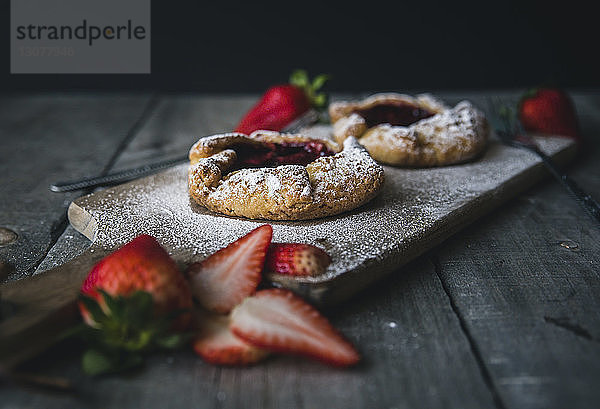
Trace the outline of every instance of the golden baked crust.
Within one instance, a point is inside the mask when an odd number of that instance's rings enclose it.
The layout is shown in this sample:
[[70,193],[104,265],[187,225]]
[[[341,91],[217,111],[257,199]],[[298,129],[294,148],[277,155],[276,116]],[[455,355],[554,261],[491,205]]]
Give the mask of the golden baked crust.
[[[383,169],[353,137],[345,140],[341,152],[336,144],[328,140],[268,131],[257,131],[249,136],[237,133],[215,135],[200,139],[190,150],[189,189],[190,196],[199,204],[213,211],[228,215],[256,219],[279,220],[304,220],[334,215],[351,210],[369,201],[379,193],[384,180]],[[304,166],[300,165],[283,165],[275,167],[244,168],[227,173],[236,166],[237,152],[230,148],[244,144],[285,143],[317,141],[330,147],[335,154],[331,156],[322,156]]]
[[[376,94],[358,102],[335,102],[329,105],[329,113],[333,127],[334,137],[338,143],[351,136],[358,138],[360,142],[377,161],[396,166],[440,166],[463,162],[473,158],[483,151],[486,146],[489,130],[485,116],[468,101],[462,101],[453,108],[447,107],[443,102],[428,94],[421,94],[414,97],[402,94],[389,93],[385,94]],[[391,125],[387,123],[378,123],[369,127],[368,122],[363,113],[378,106],[397,105],[411,106],[427,112],[429,116],[407,125]]]

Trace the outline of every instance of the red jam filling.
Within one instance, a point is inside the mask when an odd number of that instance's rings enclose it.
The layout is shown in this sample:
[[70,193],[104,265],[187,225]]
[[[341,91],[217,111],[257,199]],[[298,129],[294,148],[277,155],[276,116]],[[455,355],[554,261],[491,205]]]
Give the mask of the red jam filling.
[[237,157],[236,168],[276,167],[282,165],[301,165],[305,166],[320,157],[333,155],[335,152],[331,151],[326,145],[320,142],[310,141],[311,142],[287,143],[264,143],[260,145],[241,144],[230,147],[236,151]]
[[394,102],[396,103],[379,104],[369,108],[361,109],[354,111],[359,115],[365,119],[368,128],[381,124],[387,123],[393,126],[407,126],[423,119],[433,116],[434,113],[406,102]]

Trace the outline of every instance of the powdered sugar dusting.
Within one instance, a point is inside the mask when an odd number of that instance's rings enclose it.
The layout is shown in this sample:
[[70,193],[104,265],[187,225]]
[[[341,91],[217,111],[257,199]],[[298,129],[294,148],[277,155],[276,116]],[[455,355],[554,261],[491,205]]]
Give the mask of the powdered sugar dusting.
[[[209,209],[230,216],[240,216],[255,219],[278,220],[308,220],[338,214],[355,208],[369,201],[380,191],[383,180],[383,168],[373,160],[363,147],[353,137],[346,140],[341,151],[329,156],[320,156],[305,166],[297,165],[284,165],[273,168],[242,168],[229,174],[225,173],[236,157],[234,151],[230,150],[232,156],[223,157],[227,150],[192,160],[188,178],[191,196],[196,202]],[[311,138],[301,135],[289,135],[288,138],[306,140]],[[263,136],[284,139],[276,131]],[[227,139],[218,135],[222,144],[221,148],[226,148]],[[332,144],[328,136],[317,141]],[[199,152],[204,145],[195,144],[194,149]],[[252,143],[261,143],[252,139]]]
[[[353,211],[332,217],[298,222],[268,222],[274,227],[274,242],[305,242],[321,247],[331,255],[333,261],[323,276],[311,278],[293,279],[274,277],[284,285],[299,290],[317,302],[328,296],[329,284],[347,275],[354,280],[343,280],[331,287],[353,288],[373,280],[377,276],[398,269],[401,264],[435,244],[438,237],[457,223],[457,218],[469,219],[479,207],[493,203],[506,195],[503,186],[508,182],[525,175],[526,170],[541,162],[531,153],[492,143],[483,157],[477,161],[462,165],[428,169],[406,169],[385,167],[386,181],[380,195],[369,203]],[[114,249],[142,233],[154,235],[182,265],[203,258],[266,222],[221,216],[197,205],[188,197],[187,176],[188,165],[181,165],[168,171],[80,198],[75,202],[91,214],[97,222],[96,245],[105,249]],[[567,139],[548,138],[539,140],[543,150],[550,154],[558,153],[572,145]],[[267,174],[266,185],[269,191],[276,192],[281,179]],[[330,128],[319,127],[315,132],[330,132]],[[533,180],[533,175],[527,174],[527,184]],[[81,231],[85,226],[73,226]]]
[[272,197],[278,193],[282,186],[281,182],[278,178],[273,175],[268,174],[267,176],[266,174],[266,183],[268,190],[268,195]]
[[[415,98],[401,94],[376,94],[359,102],[339,102],[330,106],[330,114],[333,121],[333,134],[338,142],[350,136],[357,137],[375,159],[383,163],[400,166],[437,166],[458,163],[472,158],[483,150],[488,136],[488,128],[485,116],[468,101],[462,101],[453,108],[449,108],[430,94],[421,94]],[[401,101],[425,108],[436,114],[406,126],[381,123],[368,128],[366,120],[353,110],[389,103],[391,101]]]
[[242,190],[244,194],[259,195],[265,192],[269,198],[281,198],[284,185],[291,186],[302,186],[308,182],[303,176],[304,172],[304,167],[297,165],[284,165],[273,168],[249,168],[239,170],[227,176],[225,180],[229,183],[221,183],[215,190],[210,193],[212,200],[219,201],[229,198],[236,200],[243,200],[240,194]]

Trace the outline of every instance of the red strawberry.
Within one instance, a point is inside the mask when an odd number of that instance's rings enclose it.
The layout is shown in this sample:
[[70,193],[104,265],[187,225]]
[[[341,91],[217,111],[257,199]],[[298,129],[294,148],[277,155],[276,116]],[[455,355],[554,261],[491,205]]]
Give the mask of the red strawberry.
[[568,95],[562,90],[551,88],[540,88],[526,94],[522,98],[519,105],[519,118],[525,130],[533,132],[556,135],[560,135],[579,140],[580,136],[578,123],[576,113],[572,102]]
[[325,105],[327,97],[324,93],[319,94],[315,93],[324,83],[329,78],[325,75],[318,76],[310,83],[306,71],[298,70],[291,75],[289,84],[273,86],[266,91],[261,98],[246,114],[234,130],[238,132],[249,134],[257,130],[267,130],[280,131],[287,125],[313,107],[320,109]]
[[189,286],[185,278],[169,255],[152,236],[142,235],[106,257],[93,267],[82,286],[79,306],[84,319],[90,326],[79,327],[73,334],[80,334],[91,344],[83,356],[82,363],[84,371],[91,375],[96,375],[124,370],[140,365],[143,361],[143,354],[158,348],[169,349],[181,346],[187,339],[185,335],[173,331],[184,328],[189,323],[193,302]]
[[230,331],[229,326],[230,318],[226,315],[215,314],[204,311],[198,311],[196,316],[199,329],[198,334],[193,341],[193,347],[196,353],[209,363],[220,365],[249,365],[260,361],[270,354],[266,350],[255,347],[247,343],[236,336]]
[[267,253],[265,264],[265,271],[269,272],[297,276],[315,276],[323,273],[327,267],[331,262],[329,255],[319,248],[312,245],[300,243],[272,243]]
[[356,364],[360,358],[355,348],[335,330],[326,318],[321,315],[318,311],[290,291],[281,289],[268,289],[259,291],[253,296],[247,298],[232,311],[230,328],[233,333],[247,342],[258,347],[278,352],[284,352],[303,355],[314,358],[333,365],[346,366]]
[[[148,235],[141,235],[103,259],[94,266],[83,283],[81,289],[82,294],[95,299],[104,311],[108,313],[108,307],[99,289],[111,296],[128,296],[140,290],[151,294],[155,311],[161,315],[172,311],[190,309],[193,303],[189,286],[185,278],[169,255],[154,238]],[[95,325],[94,321],[84,304],[80,303],[80,309],[85,320],[88,324]],[[186,325],[190,318],[190,314],[184,314],[177,320],[180,326]]]
[[261,275],[267,250],[272,238],[272,226],[264,225],[257,228],[246,235],[213,254],[201,262],[192,264],[188,269],[187,274],[191,281],[192,293],[201,304],[208,310],[221,313],[227,313],[246,297],[254,293],[261,279]]

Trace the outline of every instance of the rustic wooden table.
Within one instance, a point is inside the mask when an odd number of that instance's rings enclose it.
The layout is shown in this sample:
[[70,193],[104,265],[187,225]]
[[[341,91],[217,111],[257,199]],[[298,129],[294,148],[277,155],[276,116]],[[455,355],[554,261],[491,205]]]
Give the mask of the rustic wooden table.
[[[278,357],[251,368],[234,369],[209,366],[188,351],[153,356],[145,368],[134,373],[98,379],[85,378],[79,369],[77,347],[62,343],[24,366],[20,373],[70,381],[69,390],[45,389],[0,377],[0,408],[165,407],[220,407],[461,408],[591,408],[600,405],[600,227],[588,217],[553,179],[548,179],[482,219],[347,302],[324,312],[358,347],[364,359],[357,368],[342,370],[291,357]],[[251,96],[44,94],[0,97],[0,261],[0,271],[14,280],[37,274],[71,259],[89,246],[89,241],[67,224],[66,206],[83,192],[59,194],[48,191],[51,182],[100,174],[182,154],[200,135],[229,130],[257,97]],[[600,92],[572,91],[582,127],[589,143],[568,169],[571,175],[596,197],[600,197]],[[516,92],[440,93],[450,103],[466,97],[484,108],[486,96],[500,94],[508,98]]]

